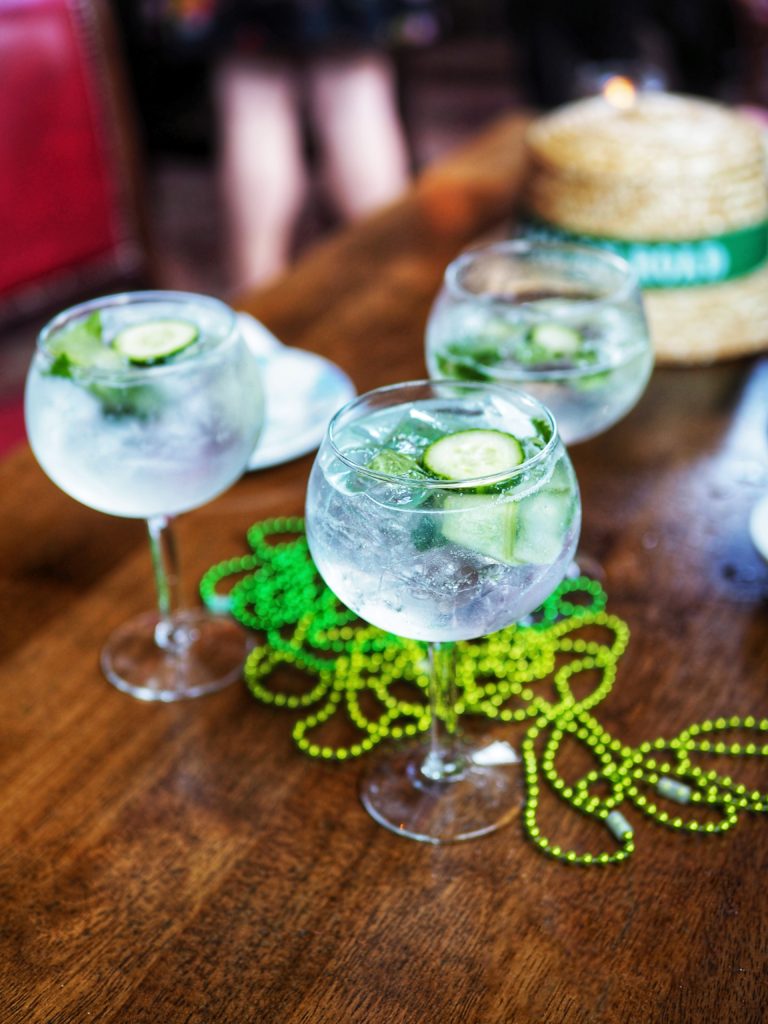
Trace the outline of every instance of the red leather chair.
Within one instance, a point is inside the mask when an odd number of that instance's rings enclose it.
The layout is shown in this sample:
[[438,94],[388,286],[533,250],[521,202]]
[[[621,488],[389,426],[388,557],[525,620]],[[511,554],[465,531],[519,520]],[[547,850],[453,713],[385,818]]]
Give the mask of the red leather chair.
[[147,279],[150,270],[131,110],[121,73],[121,55],[105,0],[0,0],[0,323],[68,303],[97,290]]

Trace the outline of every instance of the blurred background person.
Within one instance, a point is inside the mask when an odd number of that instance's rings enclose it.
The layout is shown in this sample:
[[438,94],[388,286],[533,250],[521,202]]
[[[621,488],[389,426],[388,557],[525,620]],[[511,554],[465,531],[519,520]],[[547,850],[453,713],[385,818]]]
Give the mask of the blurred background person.
[[279,274],[290,263],[298,222],[309,188],[307,145],[313,145],[319,162],[319,178],[337,216],[349,221],[393,200],[409,184],[411,161],[399,110],[394,64],[389,50],[396,14],[393,3],[381,0],[219,0],[215,31],[221,55],[214,78],[222,194],[228,227],[233,278],[237,286],[258,284]]
[[[299,225],[310,193],[320,191],[334,219],[351,220],[395,199],[409,183],[413,163],[401,114],[398,77],[393,52],[401,46],[433,44],[440,32],[439,0],[146,0],[142,6],[117,0],[128,42],[137,41],[130,57],[135,73],[137,94],[150,130],[149,146],[166,144],[196,102],[211,130],[225,226],[228,273],[234,288],[263,283],[285,270],[295,252]],[[192,89],[175,96],[167,70],[175,55]],[[168,117],[158,119],[157,102],[162,91]],[[152,57],[162,79],[153,76]]]

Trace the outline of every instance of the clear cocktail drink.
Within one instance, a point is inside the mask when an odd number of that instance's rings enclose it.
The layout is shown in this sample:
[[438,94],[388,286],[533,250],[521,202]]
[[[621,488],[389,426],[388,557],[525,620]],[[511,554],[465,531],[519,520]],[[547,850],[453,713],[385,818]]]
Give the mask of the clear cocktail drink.
[[517,781],[507,765],[481,764],[455,731],[451,660],[453,641],[480,637],[516,622],[539,605],[563,578],[579,537],[580,505],[574,473],[549,412],[532,398],[507,388],[460,382],[415,382],[372,391],[347,405],[333,418],[312,470],[307,491],[306,526],[311,553],[321,574],[335,594],[366,621],[401,636],[428,642],[431,656],[432,738],[429,750],[419,747],[376,765],[362,786],[363,803],[377,820],[402,834],[436,843],[478,836],[504,823],[518,805]]
[[[231,324],[206,300],[184,294],[178,297],[82,310],[79,316],[51,326],[44,335],[29,376],[26,394],[26,423],[30,443],[41,467],[63,491],[87,506],[116,516],[148,518],[155,515],[174,515],[202,505],[229,487],[240,476],[253,448],[263,413],[258,369],[247,350],[231,332]],[[173,358],[149,366],[130,362],[111,345],[132,324],[170,319],[191,323],[201,332],[195,341]],[[88,346],[94,354],[89,362],[76,362],[65,353],[75,331],[82,332],[75,358]]]
[[[392,633],[426,641],[453,641],[487,635],[524,616],[546,598],[562,578],[578,532],[578,507],[570,467],[561,445],[553,455],[551,422],[495,391],[481,389],[457,398],[424,397],[409,404],[374,411],[348,424],[338,421],[333,437],[337,452],[328,445],[322,451],[309,484],[309,540],[314,560],[333,591],[364,619]],[[459,486],[432,476],[424,464],[424,456],[441,437],[481,431],[512,432],[522,447],[523,464],[494,485]]]
[[614,255],[593,249],[556,243],[516,240],[483,247],[464,253],[447,268],[443,285],[429,317],[426,340],[426,360],[431,377],[442,379],[484,380],[516,386],[532,394],[553,411],[564,443],[573,444],[597,435],[618,421],[636,404],[648,382],[654,360],[637,281],[629,265]]
[[234,311],[216,299],[185,293],[151,291],[109,296],[71,308],[53,319],[41,333],[27,379],[25,411],[29,442],[43,470],[62,490],[86,506],[117,516],[146,518],[148,524],[160,610],[133,620],[114,633],[102,652],[102,666],[109,681],[141,699],[166,701],[208,693],[238,678],[247,649],[245,634],[198,608],[181,610],[177,606],[177,570],[170,523],[173,516],[204,504],[228,488],[244,471],[264,421],[259,369],[241,337]]

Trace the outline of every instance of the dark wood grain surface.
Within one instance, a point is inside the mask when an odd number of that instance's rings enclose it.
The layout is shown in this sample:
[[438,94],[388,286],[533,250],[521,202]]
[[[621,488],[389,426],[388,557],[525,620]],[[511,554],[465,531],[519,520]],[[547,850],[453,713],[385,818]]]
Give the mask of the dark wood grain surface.
[[[145,705],[113,690],[99,675],[97,649],[111,628],[154,602],[143,525],[103,516],[73,503],[44,477],[27,449],[0,465],[0,1021],[22,1024],[242,1024],[247,1021],[282,1024],[517,1024],[759,1024],[767,1019],[768,816],[745,816],[733,832],[708,838],[675,834],[632,815],[638,850],[616,868],[578,869],[546,859],[525,839],[518,822],[488,838],[452,847],[427,847],[390,834],[366,816],[355,797],[361,763],[314,763],[297,751],[290,737],[291,713],[261,707],[241,684],[205,699],[165,706]],[[584,544],[605,563],[609,608],[629,624],[632,639],[600,718],[612,734],[633,745],[715,715],[768,714],[768,569],[750,544],[749,509],[768,488],[768,361],[760,359],[695,370],[657,370],[640,405],[616,428],[572,452],[584,495]],[[444,265],[464,244],[513,217],[522,168],[520,119],[511,118],[484,132],[473,145],[430,171],[401,203],[319,247],[275,287],[241,302],[287,342],[331,356],[350,373],[359,390],[424,374],[422,329]],[[220,499],[179,521],[179,540],[189,601],[206,567],[244,549],[244,530],[257,519],[301,511],[311,457],[249,476]],[[561,842],[578,842],[583,824],[565,809],[552,826]],[[768,789],[768,771],[753,774]]]

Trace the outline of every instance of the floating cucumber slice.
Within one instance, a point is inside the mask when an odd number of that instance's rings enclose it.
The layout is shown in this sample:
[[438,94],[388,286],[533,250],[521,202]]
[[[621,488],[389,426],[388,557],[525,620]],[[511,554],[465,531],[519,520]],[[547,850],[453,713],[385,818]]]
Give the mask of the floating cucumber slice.
[[517,467],[524,461],[523,449],[517,438],[501,431],[484,429],[470,429],[443,436],[428,447],[423,456],[423,464],[430,473],[441,479],[456,481],[474,479],[498,474]]
[[545,353],[551,358],[565,358],[574,356],[581,348],[583,339],[580,332],[572,328],[554,323],[543,323],[532,328],[530,334],[530,342]]
[[573,363],[580,362],[591,355],[585,349],[583,336],[578,330],[552,322],[535,325],[515,348],[515,359],[521,364],[528,366],[564,361]]
[[140,365],[151,365],[161,362],[181,352],[195,342],[199,336],[199,330],[195,324],[185,320],[164,319],[162,320],[148,321],[125,328],[112,341],[113,348],[132,363]]
[[571,494],[555,491],[543,491],[517,501],[463,494],[447,495],[443,503],[442,530],[445,539],[506,564],[550,564],[560,556],[564,537],[570,521],[572,502]]
[[517,533],[520,503],[491,497],[483,498],[477,495],[451,494],[445,496],[441,521],[443,537],[447,540],[501,562],[514,564],[520,561],[515,550],[515,538]]
[[547,493],[555,492],[560,494],[567,493],[571,493],[573,489],[573,479],[572,472],[569,468],[569,462],[564,458],[560,458],[555,465],[551,475],[545,486]]
[[514,542],[514,558],[521,562],[536,564],[548,564],[554,562],[559,556],[571,516],[572,498],[570,493],[548,488],[520,501],[517,531]]

